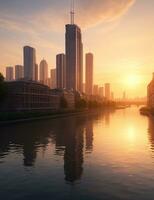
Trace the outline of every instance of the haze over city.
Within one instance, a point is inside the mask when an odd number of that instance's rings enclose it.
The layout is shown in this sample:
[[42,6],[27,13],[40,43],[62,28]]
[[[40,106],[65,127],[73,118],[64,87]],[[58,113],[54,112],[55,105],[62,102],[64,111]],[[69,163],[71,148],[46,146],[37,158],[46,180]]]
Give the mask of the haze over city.
[[[94,74],[95,83],[101,85],[106,82],[110,82],[116,97],[122,96],[124,89],[129,97],[146,96],[146,87],[151,77],[151,72],[153,71],[154,33],[153,22],[154,18],[153,11],[154,2],[151,0],[147,1],[143,0],[118,0],[115,2],[109,0],[99,1],[91,1],[87,0],[83,1],[77,0],[75,3],[75,23],[81,25],[83,36],[84,52],[92,51],[95,57],[94,59],[95,75]],[[55,57],[58,52],[64,52],[64,40],[65,24],[69,22],[69,17],[70,1],[68,0],[61,1],[53,0],[36,0],[26,1],[16,0],[12,1],[8,0],[4,1],[0,0],[0,39],[1,47],[0,52],[1,56],[0,65],[0,71],[4,73],[4,68],[7,66],[11,66],[17,64],[22,64],[22,47],[25,45],[30,45],[35,47],[37,51],[37,61],[40,62],[43,57],[47,60],[49,67],[55,67]]]

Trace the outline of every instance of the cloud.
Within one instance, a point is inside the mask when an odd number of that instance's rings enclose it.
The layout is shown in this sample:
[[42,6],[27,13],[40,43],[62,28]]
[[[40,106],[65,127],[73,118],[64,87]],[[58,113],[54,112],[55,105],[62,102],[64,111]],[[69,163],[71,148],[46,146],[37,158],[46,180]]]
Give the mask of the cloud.
[[[6,0],[6,4],[0,10],[0,20],[1,28],[5,28],[17,31],[23,31],[24,26],[27,32],[33,32],[33,30],[37,32],[40,31],[53,31],[58,32],[62,30],[65,23],[69,23],[69,4],[70,0],[63,0],[61,3],[61,0],[57,1],[57,0],[43,0],[43,4],[41,0],[18,0],[10,1]],[[92,26],[94,26],[99,23],[107,22],[112,21],[116,19],[126,13],[128,9],[132,6],[135,0],[78,0],[75,5],[76,9],[76,23],[80,24],[80,26],[86,28]],[[3,0],[0,0],[0,5],[2,4],[1,1]]]

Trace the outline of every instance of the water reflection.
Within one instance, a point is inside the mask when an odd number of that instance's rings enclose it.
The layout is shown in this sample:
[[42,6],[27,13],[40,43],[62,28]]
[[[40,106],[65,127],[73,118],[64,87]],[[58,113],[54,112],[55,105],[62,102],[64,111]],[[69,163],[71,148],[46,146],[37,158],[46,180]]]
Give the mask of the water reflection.
[[[93,134],[93,125],[94,121],[98,119],[98,113],[90,116],[71,117],[63,119],[43,121],[37,122],[14,125],[7,127],[0,128],[0,161],[4,162],[6,157],[11,153],[9,152],[14,152],[23,156],[23,165],[26,167],[35,167],[35,165],[38,154],[40,151],[46,153],[46,150],[48,150],[49,144],[55,145],[55,156],[63,156],[64,162],[64,170],[65,180],[72,183],[76,181],[81,179],[83,173],[84,155],[86,153],[91,153],[93,149],[93,143],[94,139]],[[109,112],[106,117],[109,118]]]

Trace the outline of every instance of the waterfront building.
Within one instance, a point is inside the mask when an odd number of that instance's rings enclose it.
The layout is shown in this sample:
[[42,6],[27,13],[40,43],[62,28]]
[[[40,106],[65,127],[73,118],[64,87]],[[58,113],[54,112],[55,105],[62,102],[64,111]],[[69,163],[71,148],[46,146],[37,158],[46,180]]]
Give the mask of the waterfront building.
[[76,108],[75,107],[75,95],[73,91],[65,89],[61,89],[57,88],[59,89],[52,89],[51,92],[53,95],[57,95],[60,96],[60,97],[65,99],[67,103],[67,108],[72,109]]
[[23,79],[23,74],[24,76],[23,71],[23,66],[19,65],[16,65],[15,68],[15,80],[18,80]]
[[154,108],[154,74],[153,72],[153,77],[151,81],[148,85],[147,90],[147,106],[151,108]]
[[43,111],[58,110],[60,107],[60,98],[58,95],[54,95],[51,93],[51,89],[49,87],[37,82],[32,81],[20,80],[18,81],[7,82],[8,95],[5,101],[3,107],[2,105],[1,110],[6,111]]
[[49,84],[48,83],[48,65],[46,61],[46,60],[43,59],[40,63],[40,74],[39,72],[40,76],[40,82],[45,85]]
[[92,95],[93,93],[93,54],[91,53],[87,53],[86,56],[86,67],[85,78],[86,84],[85,82],[86,88],[86,94],[88,95]]
[[35,80],[35,71],[36,57],[36,53],[35,49],[29,46],[25,46],[23,50],[24,56],[23,55],[24,59],[24,79],[29,80]]
[[111,96],[110,91],[110,83],[106,83],[105,86],[105,98],[108,100],[110,100]]
[[56,81],[57,83],[56,78],[56,69],[51,69],[50,72],[51,85],[51,89],[55,89],[57,86],[57,85]]
[[14,78],[14,72],[12,71],[14,71],[13,68],[13,67],[8,66],[10,67],[6,67],[6,81],[12,81]]
[[66,58],[65,54],[58,54],[56,57],[56,70],[57,84],[57,88],[62,88],[60,89],[66,88]]

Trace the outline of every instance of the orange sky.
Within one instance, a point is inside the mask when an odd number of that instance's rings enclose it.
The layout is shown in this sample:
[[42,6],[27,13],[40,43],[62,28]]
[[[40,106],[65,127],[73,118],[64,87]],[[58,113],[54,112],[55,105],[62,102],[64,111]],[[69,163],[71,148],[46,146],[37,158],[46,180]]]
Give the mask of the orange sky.
[[[89,51],[93,52],[95,57],[94,63],[95,65],[95,83],[102,85],[106,82],[110,82],[116,97],[122,96],[123,91],[125,91],[128,97],[146,96],[146,88],[147,84],[151,79],[151,75],[154,70],[154,30],[153,26],[154,16],[153,9],[154,5],[154,1],[150,0],[119,0],[115,1],[111,0],[76,0],[76,23],[82,27],[84,50],[85,53]],[[40,0],[5,0],[7,1],[0,0],[0,42],[1,46],[0,51],[0,71],[4,72],[5,66],[18,64],[22,64],[22,47],[25,45],[30,45],[36,48],[37,52],[37,62],[40,63],[40,60],[44,57],[47,61],[50,67],[55,67],[55,55],[64,51],[64,37],[65,29],[64,25],[69,22],[69,18],[68,14],[69,10],[69,0],[63,0],[63,2],[56,0],[44,0],[43,2]]]

